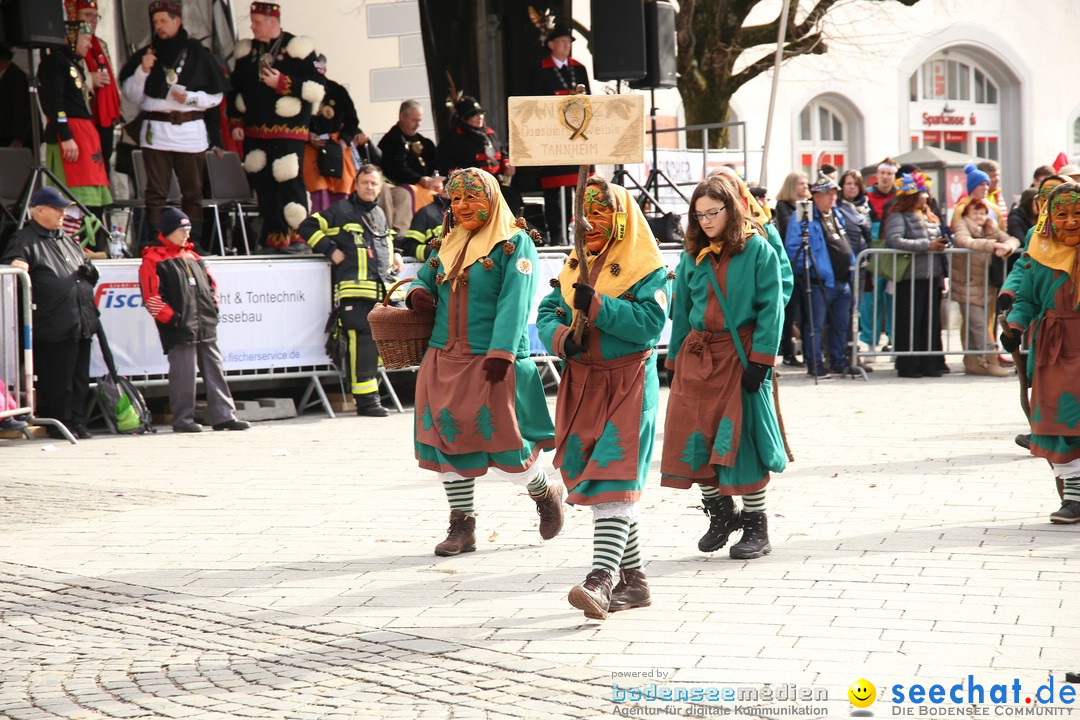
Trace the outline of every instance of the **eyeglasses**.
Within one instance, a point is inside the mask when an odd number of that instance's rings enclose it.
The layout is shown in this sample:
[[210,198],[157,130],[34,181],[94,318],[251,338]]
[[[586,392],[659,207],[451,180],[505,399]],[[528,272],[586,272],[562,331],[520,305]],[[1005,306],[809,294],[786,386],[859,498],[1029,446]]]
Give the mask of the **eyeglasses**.
[[726,204],[718,208],[710,210],[703,213],[699,212],[692,212],[691,217],[699,222],[703,219],[707,219],[711,220],[716,218],[719,213],[726,208]]

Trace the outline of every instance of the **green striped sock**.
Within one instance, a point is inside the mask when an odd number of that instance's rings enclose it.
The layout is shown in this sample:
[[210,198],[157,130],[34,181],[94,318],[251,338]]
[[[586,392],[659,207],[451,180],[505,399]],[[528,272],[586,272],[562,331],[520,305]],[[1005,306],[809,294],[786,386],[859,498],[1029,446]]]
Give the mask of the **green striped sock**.
[[602,569],[608,571],[613,578],[618,575],[619,569],[627,544],[628,535],[631,523],[629,518],[605,518],[594,521],[594,546],[593,569]]
[[469,478],[460,481],[444,483],[444,487],[451,510],[459,510],[469,514],[474,513],[474,502],[475,478]]
[[721,498],[718,487],[703,484],[699,484],[703,499],[709,500]]
[[1080,502],[1080,477],[1070,478],[1064,480],[1064,500],[1070,500]]
[[527,484],[526,488],[530,496],[535,498],[544,495],[547,490],[548,486],[545,473],[541,470],[538,475],[531,481]]
[[637,521],[632,521],[630,524],[625,548],[620,565],[623,569],[640,569],[643,565],[641,556],[639,540],[639,525]]
[[752,512],[764,512],[766,509],[766,491],[763,487],[761,490],[742,496],[743,504],[743,511]]

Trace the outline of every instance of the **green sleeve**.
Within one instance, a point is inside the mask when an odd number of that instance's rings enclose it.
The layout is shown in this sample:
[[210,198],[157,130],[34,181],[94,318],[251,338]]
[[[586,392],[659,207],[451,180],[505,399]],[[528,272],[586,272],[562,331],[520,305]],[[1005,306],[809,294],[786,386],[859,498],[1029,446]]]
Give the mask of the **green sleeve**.
[[780,266],[781,286],[783,293],[783,302],[785,306],[789,300],[794,289],[793,271],[783,242],[776,227],[771,223],[765,224],[766,240],[777,256]]
[[[565,303],[560,287],[555,287],[539,304],[537,319],[537,329],[539,338],[552,355],[561,356],[562,337],[572,321],[572,313],[570,309]],[[561,307],[564,311],[561,317],[557,311]]]
[[503,269],[502,284],[497,302],[497,309],[490,342],[488,346],[488,354],[499,350],[514,358],[527,330],[531,305],[538,282],[537,275],[538,255],[532,240],[526,233],[518,231],[511,239],[515,246],[515,251],[508,259]]
[[672,333],[669,341],[666,364],[667,368],[674,368],[676,356],[691,327],[689,316],[691,309],[691,301],[689,283],[689,278],[697,268],[688,253],[683,252],[676,273],[675,288],[672,295],[671,302]]
[[1022,283],[1024,276],[1032,261],[1025,252],[1014,264],[1003,284],[998,294],[1001,295],[1006,294],[1015,296]]
[[[595,326],[605,333],[637,345],[654,344],[659,337],[666,323],[666,306],[670,289],[668,285],[666,266],[654,271],[637,283],[631,291],[632,299],[604,296],[595,320]],[[658,294],[663,295],[663,302],[658,298]]]
[[763,245],[755,258],[754,292],[753,309],[756,321],[751,348],[750,360],[772,366],[779,347],[785,305],[781,265],[776,253]]

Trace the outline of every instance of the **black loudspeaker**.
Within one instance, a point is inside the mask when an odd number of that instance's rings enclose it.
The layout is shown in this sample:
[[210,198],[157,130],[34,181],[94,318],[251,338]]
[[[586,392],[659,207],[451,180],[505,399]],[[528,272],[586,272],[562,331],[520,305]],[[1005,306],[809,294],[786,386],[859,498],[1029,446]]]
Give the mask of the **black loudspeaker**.
[[10,47],[29,48],[39,48],[66,45],[62,0],[0,0],[0,40]]
[[651,0],[645,3],[645,19],[647,72],[642,78],[630,84],[634,89],[670,88],[677,87],[675,7],[665,0]]
[[635,80],[645,77],[647,73],[646,53],[645,0],[591,0],[593,67],[593,77],[599,81],[622,80]]

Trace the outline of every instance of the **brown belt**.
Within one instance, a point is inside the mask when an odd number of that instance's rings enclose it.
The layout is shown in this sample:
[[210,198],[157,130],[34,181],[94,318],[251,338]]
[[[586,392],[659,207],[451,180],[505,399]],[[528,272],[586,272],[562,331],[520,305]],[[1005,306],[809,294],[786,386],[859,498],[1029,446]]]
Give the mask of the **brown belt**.
[[196,111],[180,111],[158,112],[145,112],[146,119],[167,122],[177,125],[196,120],[200,120],[204,117],[205,111],[200,110]]

